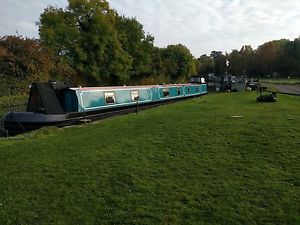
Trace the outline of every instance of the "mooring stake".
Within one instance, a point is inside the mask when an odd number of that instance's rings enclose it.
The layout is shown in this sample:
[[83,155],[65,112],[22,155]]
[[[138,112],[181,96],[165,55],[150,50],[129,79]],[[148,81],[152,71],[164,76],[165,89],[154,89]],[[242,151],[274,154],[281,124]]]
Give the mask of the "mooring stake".
[[139,112],[139,105],[137,100],[136,102],[136,114],[140,113]]

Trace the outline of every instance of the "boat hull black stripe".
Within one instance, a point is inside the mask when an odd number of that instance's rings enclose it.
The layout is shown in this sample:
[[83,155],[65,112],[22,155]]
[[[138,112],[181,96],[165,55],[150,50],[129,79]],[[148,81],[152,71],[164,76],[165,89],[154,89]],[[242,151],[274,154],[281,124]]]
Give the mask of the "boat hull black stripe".
[[170,99],[163,101],[152,102],[146,103],[139,105],[131,105],[120,107],[108,109],[104,109],[85,112],[78,112],[63,114],[66,118],[60,121],[44,122],[34,122],[10,121],[8,120],[4,121],[4,128],[8,131],[8,135],[11,136],[38,129],[44,127],[49,126],[62,127],[74,125],[82,123],[87,120],[94,121],[103,119],[118,115],[126,114],[134,112],[138,110],[143,110],[151,108],[157,106],[167,104],[192,98],[199,97],[206,94],[206,93],[200,95],[188,96],[181,98]]

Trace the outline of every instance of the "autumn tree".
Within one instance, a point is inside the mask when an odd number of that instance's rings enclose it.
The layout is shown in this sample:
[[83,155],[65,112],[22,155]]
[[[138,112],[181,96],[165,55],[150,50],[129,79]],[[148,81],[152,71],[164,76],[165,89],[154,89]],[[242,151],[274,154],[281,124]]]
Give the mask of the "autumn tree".
[[50,77],[51,72],[55,67],[55,60],[49,49],[41,45],[38,40],[14,36],[5,36],[0,39],[0,75],[1,91],[0,95],[14,94],[23,93],[28,90],[28,86],[33,82],[42,81],[47,81]]
[[277,70],[276,66],[277,66],[279,62],[278,60],[281,53],[282,55],[282,50],[284,46],[288,43],[288,40],[279,40],[271,41],[259,46],[256,53],[258,55],[255,57],[259,58],[259,62],[260,72],[263,75],[271,74]]
[[286,76],[293,76],[297,75],[300,76],[300,38],[296,38],[294,41],[290,41],[285,44],[281,50],[278,59],[278,66],[279,66],[278,70],[282,73],[286,74]]

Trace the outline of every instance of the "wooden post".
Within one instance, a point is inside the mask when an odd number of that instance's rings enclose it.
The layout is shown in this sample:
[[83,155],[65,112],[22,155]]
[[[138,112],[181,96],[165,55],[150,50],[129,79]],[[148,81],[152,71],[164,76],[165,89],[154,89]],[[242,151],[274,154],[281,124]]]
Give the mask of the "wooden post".
[[140,113],[139,112],[139,105],[137,100],[136,102],[136,114]]

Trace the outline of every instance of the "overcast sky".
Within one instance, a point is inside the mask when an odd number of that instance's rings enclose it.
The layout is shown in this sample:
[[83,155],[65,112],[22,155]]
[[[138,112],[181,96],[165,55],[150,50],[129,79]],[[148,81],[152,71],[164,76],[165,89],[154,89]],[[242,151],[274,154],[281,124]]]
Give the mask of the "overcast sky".
[[[300,0],[109,0],[111,7],[127,17],[136,17],[144,26],[144,30],[155,37],[155,44],[160,47],[164,47],[170,44],[182,43],[188,47],[196,58],[204,53],[208,54],[213,50],[218,50],[230,52],[233,49],[240,49],[242,45],[249,44],[256,48],[258,45],[271,40],[284,38],[293,39],[300,36]],[[68,1],[64,0],[0,0],[0,35],[12,34],[16,34],[16,30],[20,35],[31,37],[38,37],[37,27],[35,23],[39,18],[40,13],[49,5],[55,5],[59,7],[65,7]]]

